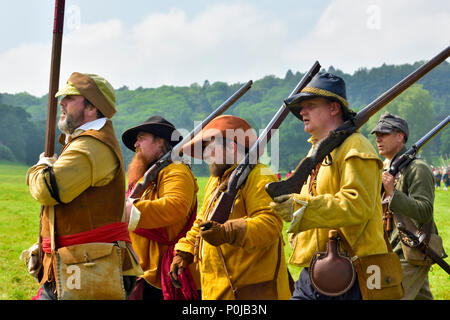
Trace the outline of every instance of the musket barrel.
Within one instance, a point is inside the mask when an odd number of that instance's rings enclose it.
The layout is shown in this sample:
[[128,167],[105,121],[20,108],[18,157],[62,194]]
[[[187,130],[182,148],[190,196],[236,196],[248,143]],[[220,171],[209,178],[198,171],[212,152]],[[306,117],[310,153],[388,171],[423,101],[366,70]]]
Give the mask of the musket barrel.
[[57,99],[55,95],[58,90],[60,73],[61,52],[64,21],[65,0],[55,0],[55,11],[53,31],[51,65],[49,87],[48,106],[46,130],[45,147],[44,152],[45,156],[50,157],[54,155],[56,127],[57,107]]
[[359,113],[361,116],[355,118],[355,123],[357,127],[361,127],[365,123],[369,120],[368,119],[396,97],[426,74],[438,65],[447,59],[450,55],[450,45],[429,61],[418,68],[403,79],[390,89],[384,93],[372,102],[367,106]]
[[372,116],[401,93],[423,76],[439,64],[447,59],[450,54],[450,45],[429,61],[417,69],[380,96],[356,114],[354,118],[345,122],[342,126],[336,129],[333,134],[326,137],[316,146],[312,155],[302,159],[292,175],[288,179],[267,184],[266,189],[267,193],[273,198],[282,195],[297,192],[306,181],[311,172],[318,163],[322,162],[326,155],[328,154],[341,144],[347,137],[361,127]]
[[[289,113],[288,107],[283,103],[277,112],[265,128],[258,138],[257,142],[251,147],[243,163],[256,163],[256,161],[261,155],[265,147],[270,140],[272,135],[272,131],[278,129],[281,124],[286,117]],[[289,98],[298,93],[303,89],[320,70],[321,66],[317,60],[306,74],[305,74],[292,91],[288,97]]]
[[424,136],[420,139],[414,144],[415,148],[417,151],[421,149],[424,145],[441,131],[447,126],[450,121],[450,116],[447,116],[443,121],[436,126]]
[[[228,190],[220,196],[213,210],[209,215],[208,220],[216,221],[220,223],[225,222],[228,218],[235,200],[235,198],[240,187],[244,182],[256,163],[264,147],[270,139],[272,130],[277,129],[289,112],[289,110],[284,102],[275,115],[271,120],[257,140],[246,155],[244,159],[240,161],[238,165],[232,173],[228,183]],[[316,73],[318,73],[321,67],[318,61],[316,61],[308,72],[303,76],[289,96],[290,97],[298,93],[309,83]],[[208,226],[204,226],[202,230],[207,230]]]
[[198,125],[173,148],[172,156],[178,157],[181,151],[182,147],[203,129],[204,125],[205,126],[215,118],[223,113],[241,97],[251,88],[254,81],[250,80],[245,84],[237,91],[225,101],[215,110],[206,118]]
[[182,147],[198,133],[210,122],[216,117],[223,113],[251,88],[252,80],[250,80],[218,107],[205,119],[198,125],[186,136],[170,151],[163,156],[145,172],[143,181],[136,184],[128,197],[135,198],[140,197],[152,181],[156,179],[159,171],[172,162],[179,161],[180,154]]

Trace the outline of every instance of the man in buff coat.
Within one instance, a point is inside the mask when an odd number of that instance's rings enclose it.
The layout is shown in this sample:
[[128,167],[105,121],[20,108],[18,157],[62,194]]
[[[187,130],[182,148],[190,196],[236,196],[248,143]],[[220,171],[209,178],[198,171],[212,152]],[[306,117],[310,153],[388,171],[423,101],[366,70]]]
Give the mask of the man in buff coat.
[[[228,115],[222,115],[213,120],[183,148],[184,153],[197,158],[204,159],[209,165],[211,176],[207,183],[202,207],[192,228],[175,246],[176,254],[171,266],[171,277],[176,281],[179,273],[190,265],[194,259],[198,259],[201,281],[203,300],[266,299],[289,299],[290,295],[288,273],[284,256],[284,245],[282,235],[282,221],[273,211],[269,204],[271,199],[264,189],[265,184],[277,180],[273,172],[264,165],[259,163],[254,167],[238,194],[228,221],[222,224],[208,221],[209,215],[213,209],[221,192],[225,191],[229,177],[249,148],[257,139],[249,124],[243,119]],[[205,225],[211,226],[209,230],[202,230]]]
[[[84,74],[76,72],[70,76],[65,87],[58,92],[55,97],[64,96],[60,102],[61,114],[58,126],[62,133],[59,141],[64,147],[59,157],[41,157],[37,164],[28,170],[27,181],[31,195],[44,206],[41,224],[42,248],[44,252],[42,273],[38,279],[42,286],[36,299],[53,300],[59,298],[56,288],[57,273],[55,269],[55,257],[51,247],[51,212],[54,211],[56,248],[88,243],[116,243],[121,247],[122,259],[123,287],[127,296],[133,290],[137,275],[142,271],[139,266],[132,249],[125,216],[125,177],[122,153],[115,135],[111,119],[116,112],[114,89],[108,81],[102,77],[94,74]],[[111,274],[103,274],[105,281],[109,281]],[[101,292],[101,287],[89,288]],[[100,297],[107,296],[108,292],[103,292]]]
[[193,300],[199,298],[198,290],[200,286],[195,264],[181,276],[180,288],[173,286],[169,278],[169,269],[173,256],[173,248],[177,240],[185,235],[190,228],[196,216],[198,187],[195,178],[188,165],[182,162],[172,162],[158,173],[157,178],[144,192],[138,199],[128,197],[136,182],[141,182],[146,171],[158,160],[175,146],[182,137],[171,122],[159,116],[152,116],[144,122],[125,131],[121,137],[126,147],[135,152],[134,157],[128,168],[129,188],[127,195],[127,213],[129,217],[129,226],[133,246],[140,258],[140,264],[145,273],[138,281],[135,291],[129,299],[158,300],[167,300],[182,299]]

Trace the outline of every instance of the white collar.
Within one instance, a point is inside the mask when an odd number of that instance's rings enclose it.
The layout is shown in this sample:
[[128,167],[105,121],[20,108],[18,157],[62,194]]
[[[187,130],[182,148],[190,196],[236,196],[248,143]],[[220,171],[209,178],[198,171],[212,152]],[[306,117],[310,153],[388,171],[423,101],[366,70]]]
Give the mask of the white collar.
[[88,130],[100,130],[106,124],[107,118],[103,117],[104,118],[100,118],[93,121],[88,122],[77,128],[75,130],[72,134],[68,135],[66,135],[65,142],[67,144],[69,140],[69,138],[73,138],[72,139],[76,137],[82,133]]

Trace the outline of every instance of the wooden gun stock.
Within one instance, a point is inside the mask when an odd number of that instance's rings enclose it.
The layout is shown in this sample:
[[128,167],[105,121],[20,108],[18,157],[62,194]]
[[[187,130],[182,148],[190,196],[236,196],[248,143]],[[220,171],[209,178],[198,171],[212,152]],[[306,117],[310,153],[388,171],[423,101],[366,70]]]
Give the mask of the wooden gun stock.
[[294,193],[298,193],[313,169],[332,151],[342,143],[349,136],[367,122],[370,117],[381,109],[387,104],[413,84],[423,76],[449,57],[450,53],[450,46],[445,49],[428,62],[424,64],[414,71],[359,112],[356,115],[353,119],[347,121],[340,127],[333,131],[319,143],[315,147],[311,155],[302,160],[297,167],[292,175],[287,179],[282,181],[270,183],[266,185],[266,192],[273,198],[286,194]]

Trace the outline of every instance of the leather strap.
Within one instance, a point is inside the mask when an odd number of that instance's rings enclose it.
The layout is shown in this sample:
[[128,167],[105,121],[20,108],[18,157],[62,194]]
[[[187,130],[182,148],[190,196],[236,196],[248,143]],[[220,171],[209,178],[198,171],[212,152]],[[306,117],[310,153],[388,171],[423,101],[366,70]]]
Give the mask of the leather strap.
[[316,182],[318,173],[320,168],[322,164],[322,162],[320,162],[312,171],[310,175],[310,181],[308,191],[310,194],[314,196],[317,192],[316,189]]
[[[338,228],[337,232],[338,230],[339,237],[340,237],[345,250],[350,254],[352,262],[358,258],[346,239],[341,231]],[[383,232],[384,238],[388,251],[389,252],[393,252],[392,246],[391,245],[389,241],[387,233],[384,230]]]
[[232,288],[233,295],[236,299],[236,289],[233,285],[230,277],[226,266],[225,261],[222,250],[221,250],[220,246],[217,246],[216,248],[221,261],[223,267],[225,272],[225,274],[229,283],[231,290]]

